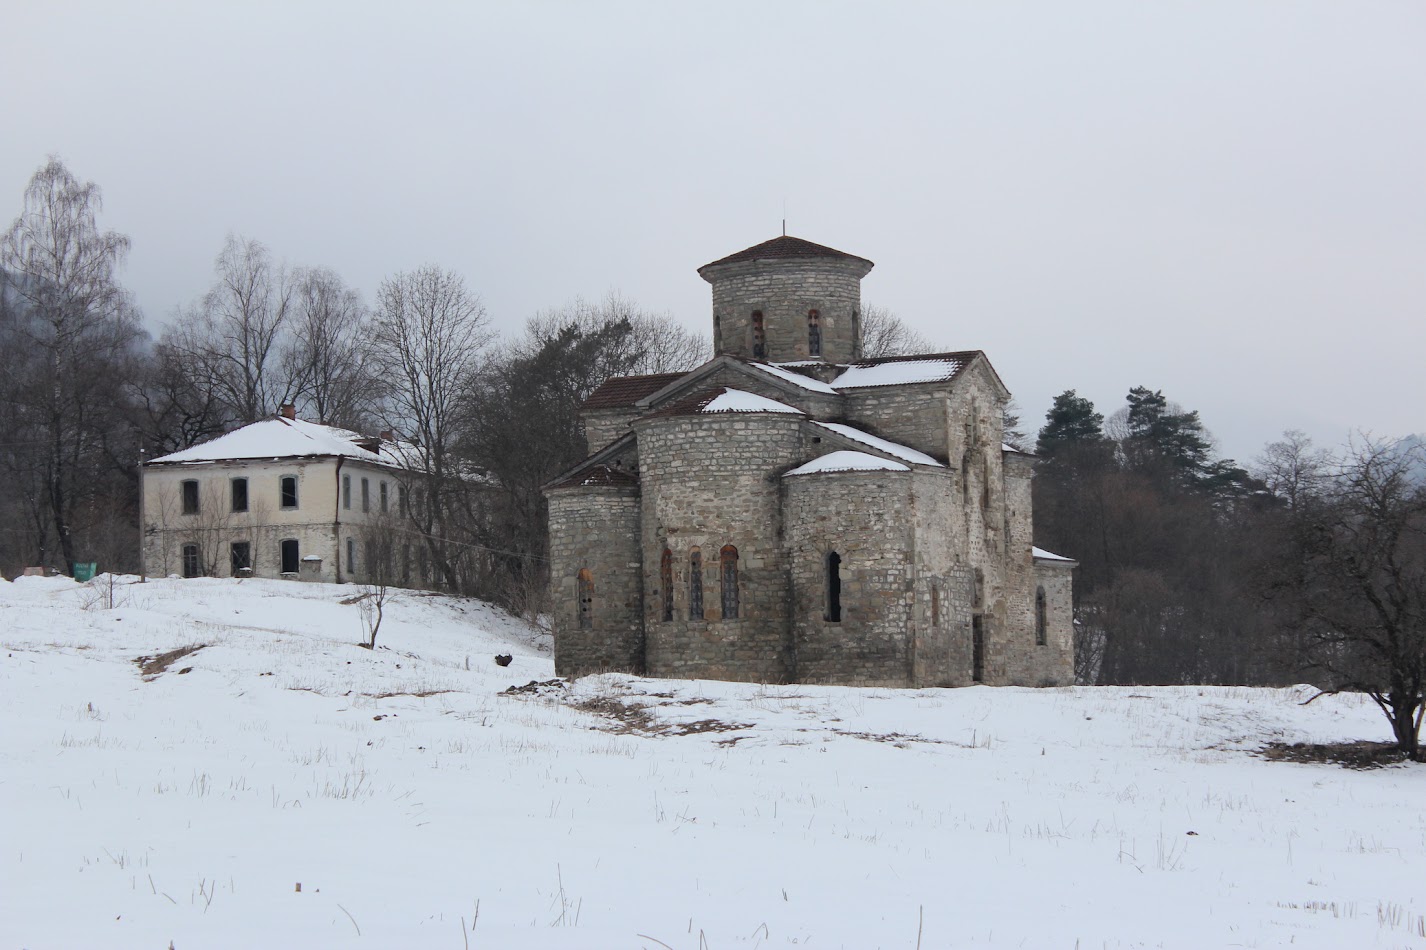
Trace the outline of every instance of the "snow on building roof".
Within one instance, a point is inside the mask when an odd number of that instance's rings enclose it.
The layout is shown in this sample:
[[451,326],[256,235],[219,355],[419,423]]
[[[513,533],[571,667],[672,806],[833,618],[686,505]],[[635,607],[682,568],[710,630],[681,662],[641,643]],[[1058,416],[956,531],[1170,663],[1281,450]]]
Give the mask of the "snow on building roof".
[[707,413],[758,413],[765,412],[804,415],[800,409],[746,391],[722,387],[717,387],[696,392],[652,414],[649,418]]
[[803,414],[800,410],[782,403],[747,391],[726,388],[698,410],[705,413],[726,412],[770,412]]
[[230,460],[325,456],[339,456],[386,464],[391,464],[382,454],[365,449],[355,443],[358,433],[330,426],[279,417],[250,424],[205,443],[152,460],[148,464],[171,463],[200,463]]
[[1073,563],[1074,559],[1058,555],[1037,547],[1032,547],[1032,552],[1033,558],[1041,560],[1067,562]]
[[883,439],[846,424],[818,422],[812,424],[832,431],[847,438],[870,446],[892,455],[904,461],[919,464],[940,467],[945,467],[934,458],[913,448]]
[[830,453],[813,460],[786,473],[783,477],[822,473],[860,471],[910,471],[909,466],[865,453],[844,450]]
[[844,389],[945,381],[954,378],[976,354],[972,352],[934,354],[904,358],[899,357],[875,360],[865,360],[851,365],[832,382],[833,387],[838,390]]
[[796,364],[773,364],[754,361],[744,361],[747,365],[808,391],[826,394],[836,394],[837,390],[833,386],[811,377],[783,368],[787,365],[819,365],[813,362],[807,362]]

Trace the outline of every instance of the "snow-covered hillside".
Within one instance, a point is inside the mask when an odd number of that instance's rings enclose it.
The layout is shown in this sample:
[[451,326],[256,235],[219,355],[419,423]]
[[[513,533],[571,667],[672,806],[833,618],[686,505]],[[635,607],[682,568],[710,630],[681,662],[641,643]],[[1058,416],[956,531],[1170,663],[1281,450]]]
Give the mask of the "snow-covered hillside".
[[[1071,947],[1426,947],[1426,765],[1364,771],[1266,761],[1251,752],[1265,741],[1385,739],[1384,721],[1370,704],[1349,696],[1298,706],[1308,692],[1216,688],[909,691],[658,681],[611,675],[507,695],[505,688],[553,678],[549,639],[480,603],[402,592],[389,608],[377,651],[363,650],[355,588],[253,580],[166,580],[109,587],[103,577],[91,585],[34,577],[0,584],[0,946],[29,948],[412,947],[470,948]],[[200,645],[164,665],[137,660]]]

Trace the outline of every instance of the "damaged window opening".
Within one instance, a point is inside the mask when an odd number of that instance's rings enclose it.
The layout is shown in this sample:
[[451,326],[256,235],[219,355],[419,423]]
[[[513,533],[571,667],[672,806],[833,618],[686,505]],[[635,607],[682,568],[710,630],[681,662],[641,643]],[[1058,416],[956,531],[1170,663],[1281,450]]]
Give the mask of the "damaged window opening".
[[579,629],[592,629],[593,600],[593,587],[592,574],[587,567],[579,571],[577,576],[578,618]]
[[809,356],[820,356],[822,351],[822,340],[819,310],[813,309],[808,311],[808,348]]

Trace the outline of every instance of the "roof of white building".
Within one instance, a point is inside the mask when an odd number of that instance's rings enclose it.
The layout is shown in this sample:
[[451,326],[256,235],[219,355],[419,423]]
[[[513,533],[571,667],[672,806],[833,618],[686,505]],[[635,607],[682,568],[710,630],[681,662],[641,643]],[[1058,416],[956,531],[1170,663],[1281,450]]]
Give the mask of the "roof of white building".
[[372,451],[357,444],[356,440],[363,438],[360,434],[349,430],[299,420],[278,417],[253,423],[202,444],[151,460],[148,464],[197,464],[223,461],[338,456],[389,465],[400,464],[401,449],[409,447],[400,443],[382,442],[382,451]]

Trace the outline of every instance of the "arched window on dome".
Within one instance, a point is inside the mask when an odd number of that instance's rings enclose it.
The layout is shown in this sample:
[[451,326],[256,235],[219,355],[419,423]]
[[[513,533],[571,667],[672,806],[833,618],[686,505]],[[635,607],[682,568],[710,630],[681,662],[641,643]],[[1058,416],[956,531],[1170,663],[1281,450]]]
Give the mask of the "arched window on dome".
[[673,557],[671,550],[666,546],[662,553],[660,571],[660,576],[662,607],[662,621],[667,622],[673,621],[673,571],[672,567]]
[[703,592],[703,561],[700,546],[693,546],[690,552],[689,571],[689,620],[704,620]]
[[766,345],[764,319],[762,311],[758,310],[752,312],[753,358],[758,359],[766,359]]
[[822,337],[819,311],[811,308],[808,312],[808,350],[809,356],[820,356],[822,352]]
[[739,578],[738,549],[732,545],[725,545],[720,552],[721,596],[722,619],[726,620],[739,619]]
[[593,599],[594,592],[592,574],[588,568],[583,568],[577,574],[577,597],[578,625],[580,629],[592,629]]

